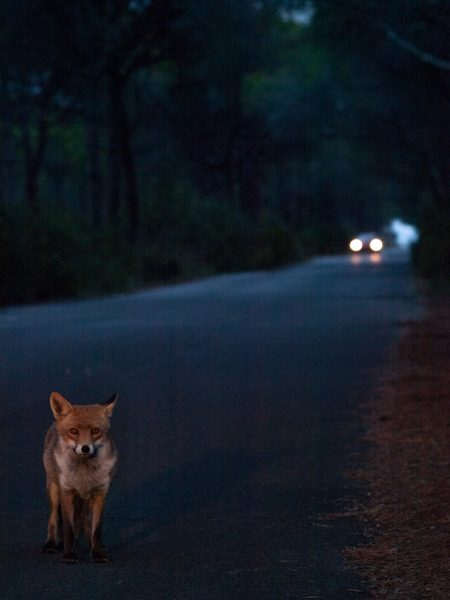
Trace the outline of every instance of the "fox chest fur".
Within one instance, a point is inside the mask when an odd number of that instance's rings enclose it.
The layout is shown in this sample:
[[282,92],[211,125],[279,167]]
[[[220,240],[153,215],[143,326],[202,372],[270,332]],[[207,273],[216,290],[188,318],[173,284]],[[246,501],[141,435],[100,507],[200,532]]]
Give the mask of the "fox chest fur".
[[[85,456],[76,454],[73,449],[67,447],[62,440],[57,439],[53,455],[55,463],[55,468],[61,490],[66,491],[75,490],[83,499],[89,499],[93,492],[100,490],[107,490],[115,472],[117,460],[114,443],[110,433],[106,443],[95,451],[94,456]],[[52,425],[55,427],[55,434],[57,435],[55,424]]]

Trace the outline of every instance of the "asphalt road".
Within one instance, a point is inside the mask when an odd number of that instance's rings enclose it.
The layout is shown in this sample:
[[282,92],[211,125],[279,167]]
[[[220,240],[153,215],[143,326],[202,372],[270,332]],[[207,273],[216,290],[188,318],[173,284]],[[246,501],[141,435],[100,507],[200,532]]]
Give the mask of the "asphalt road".
[[[359,405],[371,394],[380,369],[389,359],[389,347],[400,333],[402,320],[418,317],[420,308],[406,254],[390,249],[375,261],[368,256],[323,258],[278,271],[226,275],[191,283],[98,300],[0,310],[0,590],[6,600],[50,597],[56,600],[254,600],[293,598],[349,599],[362,597],[360,581],[343,566],[342,549],[359,541],[352,524],[324,519],[322,514],[342,508],[352,491],[352,481],[342,475],[359,458],[361,425]],[[60,556],[40,555],[39,548],[45,542],[47,514],[42,449],[45,432],[53,420],[48,397],[55,390],[76,404],[101,402],[117,391],[120,396],[111,422],[120,455],[119,471],[108,495],[104,534],[111,562],[106,565],[91,565],[87,552],[82,552],[79,565],[62,565]]]

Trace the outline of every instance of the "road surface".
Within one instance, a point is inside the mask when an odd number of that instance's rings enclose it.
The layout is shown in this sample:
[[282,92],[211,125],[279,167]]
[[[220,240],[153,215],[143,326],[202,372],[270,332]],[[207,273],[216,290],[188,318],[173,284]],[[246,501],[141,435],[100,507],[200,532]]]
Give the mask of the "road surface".
[[[352,491],[352,481],[342,475],[359,457],[361,424],[359,405],[372,393],[379,371],[389,359],[389,348],[400,332],[402,321],[419,316],[420,307],[406,254],[394,249],[374,258],[349,256],[323,258],[277,271],[236,274],[104,299],[0,310],[0,588],[6,600],[52,597],[56,600],[219,600],[303,598],[343,599],[361,598],[361,583],[343,566],[342,549],[360,541],[352,525],[322,518],[325,513],[342,508]],[[62,565],[59,556],[41,555],[39,550],[45,539],[47,515],[44,472],[41,456],[45,431],[53,420],[48,397],[55,390],[75,404],[102,402],[118,391],[119,397],[112,423],[121,463],[108,497],[103,536],[109,550],[110,564],[92,565],[85,550],[78,565]]]

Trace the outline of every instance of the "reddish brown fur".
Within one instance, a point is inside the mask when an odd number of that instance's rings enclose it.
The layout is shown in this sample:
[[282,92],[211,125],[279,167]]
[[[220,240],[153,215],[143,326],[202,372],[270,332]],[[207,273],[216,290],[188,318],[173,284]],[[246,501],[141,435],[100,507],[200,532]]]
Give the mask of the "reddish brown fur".
[[108,562],[101,538],[102,524],[106,494],[116,469],[117,455],[109,427],[109,421],[117,396],[113,397],[102,405],[74,406],[57,393],[52,393],[50,401],[56,421],[49,429],[46,436],[43,456],[47,477],[47,491],[50,507],[47,541],[42,550],[45,553],[55,553],[59,547],[58,509],[61,508],[64,549],[63,562],[72,563],[77,562],[76,543],[79,534],[83,531],[92,550],[92,557],[95,562]]

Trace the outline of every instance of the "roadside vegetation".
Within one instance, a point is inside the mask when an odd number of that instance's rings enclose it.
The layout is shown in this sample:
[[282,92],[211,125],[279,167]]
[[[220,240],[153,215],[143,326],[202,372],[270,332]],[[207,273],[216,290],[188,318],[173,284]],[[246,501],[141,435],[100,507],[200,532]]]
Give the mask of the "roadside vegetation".
[[0,267],[5,275],[0,287],[0,304],[106,293],[158,282],[234,270],[275,267],[316,254],[344,251],[350,238],[363,231],[378,231],[396,217],[416,225],[422,234],[413,256],[419,273],[442,288],[450,278],[449,164],[448,76],[450,57],[447,12],[443,2],[397,0],[389,3],[368,3],[363,0],[263,0],[156,0],[148,1],[92,0],[6,0],[0,7]]
[[[418,225],[426,202],[439,216],[442,211],[434,195],[436,188],[428,175],[446,174],[446,166],[423,150],[434,147],[441,160],[446,154],[432,136],[438,131],[446,139],[437,81],[430,96],[422,62],[395,45],[386,71],[381,68],[377,43],[365,43],[366,27],[385,18],[383,6],[368,16],[362,2],[343,3],[234,0],[157,0],[147,1],[92,0],[7,0],[0,7],[0,263],[4,275],[0,288],[0,304],[100,294],[217,272],[275,267],[316,254],[345,251],[349,239],[361,231],[376,231],[396,217]],[[443,247],[424,227],[424,239],[417,256],[421,271],[441,274]],[[413,72],[418,80],[407,84],[391,71],[403,72]],[[407,27],[415,31],[420,14],[408,13]],[[424,101],[434,99],[426,120],[421,118]],[[353,6],[362,6],[355,24]]]
[[127,235],[126,219],[97,229],[84,217],[64,206],[42,203],[32,208],[25,205],[0,206],[0,304],[7,305],[47,301],[59,298],[83,298],[136,289],[165,282],[174,282],[211,274],[256,269],[271,269],[326,251],[343,251],[347,241],[347,235],[335,226],[324,232],[306,230],[303,234],[292,230],[277,216],[266,215],[255,223],[239,210],[226,209],[221,203],[202,201],[179,194],[172,202],[154,195],[147,214],[143,216],[142,232],[138,243],[130,244]]

